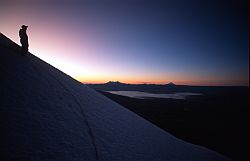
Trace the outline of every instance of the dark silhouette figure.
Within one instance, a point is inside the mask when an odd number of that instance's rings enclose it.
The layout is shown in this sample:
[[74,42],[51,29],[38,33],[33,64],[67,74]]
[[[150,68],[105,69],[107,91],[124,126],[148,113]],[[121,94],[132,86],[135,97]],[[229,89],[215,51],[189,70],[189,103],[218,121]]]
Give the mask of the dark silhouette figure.
[[28,37],[26,31],[28,27],[29,26],[22,25],[20,31],[19,29],[19,34],[21,45],[22,43],[21,52],[24,56],[28,51],[29,44],[28,43]]

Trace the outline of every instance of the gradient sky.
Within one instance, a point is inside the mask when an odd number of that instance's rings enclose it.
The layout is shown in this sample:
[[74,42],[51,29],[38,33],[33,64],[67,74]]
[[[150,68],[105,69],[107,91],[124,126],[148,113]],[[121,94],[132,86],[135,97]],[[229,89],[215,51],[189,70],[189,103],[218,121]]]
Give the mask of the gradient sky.
[[167,0],[163,1],[129,0],[120,1],[116,0],[84,0],[62,0],[58,1],[46,0],[0,0],[0,31],[19,44],[18,30],[22,24],[28,25],[28,32],[30,49],[32,53],[78,80],[82,82],[95,83],[103,83],[111,80],[129,83],[158,83],[162,84],[172,82],[179,84],[202,85],[249,85],[249,76],[248,29],[249,25],[248,20],[247,1],[239,0],[210,0],[206,1],[196,0]]

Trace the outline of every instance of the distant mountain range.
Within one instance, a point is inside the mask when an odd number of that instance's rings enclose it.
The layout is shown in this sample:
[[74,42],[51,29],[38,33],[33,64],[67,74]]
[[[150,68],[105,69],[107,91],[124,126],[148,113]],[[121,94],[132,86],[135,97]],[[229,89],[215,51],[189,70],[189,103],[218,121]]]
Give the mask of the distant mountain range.
[[[127,83],[123,83],[118,81],[110,81],[106,83],[103,83],[107,85],[107,84],[112,84],[112,85],[121,85],[121,84],[126,84],[126,85],[157,85],[158,84],[142,83],[142,84],[127,84]],[[167,84],[162,84],[162,85],[176,85],[173,82],[171,82]],[[159,85],[159,84],[158,85]]]
[[182,92],[201,93],[206,94],[218,92],[224,91],[222,92],[235,92],[243,90],[243,89],[248,90],[248,87],[240,86],[197,86],[181,85],[177,85],[172,82],[165,84],[160,85],[158,84],[130,84],[122,83],[118,81],[109,81],[109,82],[102,84],[87,84],[88,86],[94,88],[92,89],[103,91],[137,91],[153,93],[175,93]]

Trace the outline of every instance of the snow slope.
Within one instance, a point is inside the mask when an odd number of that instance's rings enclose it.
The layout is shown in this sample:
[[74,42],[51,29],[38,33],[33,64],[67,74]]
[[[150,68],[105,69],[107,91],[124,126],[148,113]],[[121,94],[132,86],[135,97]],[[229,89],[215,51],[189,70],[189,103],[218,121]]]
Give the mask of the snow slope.
[[31,54],[24,57],[18,53],[18,49],[13,42],[1,34],[0,37],[0,69],[1,75],[0,90],[0,126],[1,130],[0,139],[0,160],[23,161],[229,161],[224,156],[200,146],[193,145],[178,139],[114,102],[79,82]]

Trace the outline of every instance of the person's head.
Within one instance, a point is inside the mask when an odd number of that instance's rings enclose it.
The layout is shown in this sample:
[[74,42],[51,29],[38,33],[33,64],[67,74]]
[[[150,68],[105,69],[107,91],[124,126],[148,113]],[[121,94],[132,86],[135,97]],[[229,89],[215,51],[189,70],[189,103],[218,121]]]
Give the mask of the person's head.
[[24,25],[22,25],[21,28],[25,30],[27,30],[28,26]]

